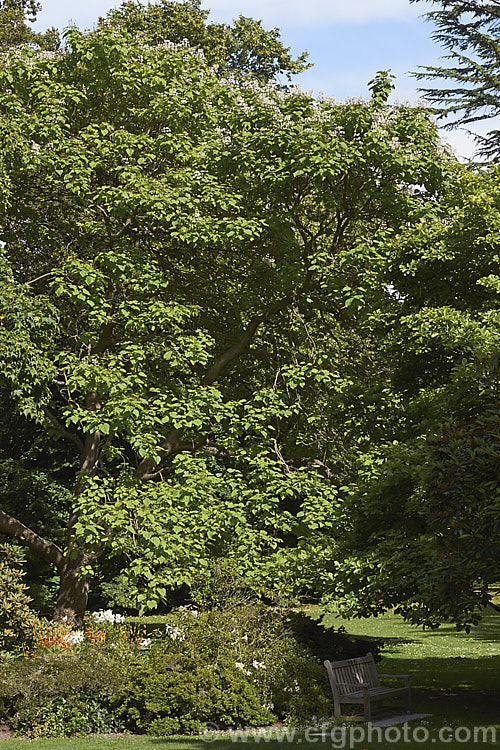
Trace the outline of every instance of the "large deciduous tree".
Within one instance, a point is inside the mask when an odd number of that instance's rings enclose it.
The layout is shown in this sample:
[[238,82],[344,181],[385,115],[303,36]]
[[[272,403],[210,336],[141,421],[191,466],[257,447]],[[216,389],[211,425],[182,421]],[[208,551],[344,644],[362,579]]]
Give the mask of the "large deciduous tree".
[[57,49],[60,45],[60,37],[56,29],[51,28],[42,33],[34,31],[30,24],[35,21],[41,5],[35,0],[1,0],[0,5],[0,51],[21,45],[35,45],[43,49]]
[[289,82],[292,75],[298,73],[311,66],[307,61],[307,53],[303,53],[295,60],[290,53],[290,49],[282,45],[279,28],[264,30],[261,22],[241,15],[230,25],[222,23],[207,23],[209,11],[201,8],[201,0],[185,0],[181,3],[170,0],[144,4],[128,0],[116,9],[111,9],[105,17],[99,19],[99,25],[121,29],[142,39],[145,44],[157,45],[167,40],[177,43],[187,40],[191,47],[203,49],[207,62],[239,76],[251,75],[263,82],[279,79],[282,73]]
[[66,528],[51,538],[29,524],[18,505],[0,510],[0,529],[45,557],[58,571],[62,582],[55,617],[82,616],[93,570],[104,553],[126,555],[128,587],[137,606],[152,609],[171,587],[190,583],[217,557],[231,558],[252,585],[293,592],[319,588],[330,572],[316,563],[335,556],[341,487],[349,478],[353,459],[394,417],[373,405],[384,402],[387,379],[369,313],[391,304],[390,293],[377,272],[385,239],[398,232],[422,203],[432,202],[445,168],[434,127],[423,110],[387,106],[388,80],[383,74],[373,81],[371,102],[316,102],[297,91],[284,92],[272,84],[219,76],[200,50],[168,40],[153,46],[113,24],[86,35],[70,29],[64,52],[13,51],[3,57],[0,68],[0,109],[3,120],[20,140],[19,153],[8,156],[10,200],[2,226],[2,284],[0,292],[0,377],[11,409],[43,428],[46,441],[61,440],[74,450],[72,499],[66,510]]

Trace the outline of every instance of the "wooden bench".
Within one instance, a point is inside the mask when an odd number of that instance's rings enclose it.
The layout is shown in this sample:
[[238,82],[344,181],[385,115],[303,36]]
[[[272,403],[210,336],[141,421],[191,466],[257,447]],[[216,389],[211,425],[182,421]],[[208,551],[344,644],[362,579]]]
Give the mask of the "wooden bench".
[[[411,714],[411,692],[409,675],[400,675],[378,674],[372,654],[368,652],[367,656],[335,662],[324,660],[324,664],[327,669],[334,700],[334,710],[335,718],[341,718],[341,703],[363,704],[365,721],[371,721],[371,702],[378,701],[397,696],[406,696],[406,708],[407,714]],[[380,678],[400,678],[405,680],[404,687],[388,687],[381,685]]]

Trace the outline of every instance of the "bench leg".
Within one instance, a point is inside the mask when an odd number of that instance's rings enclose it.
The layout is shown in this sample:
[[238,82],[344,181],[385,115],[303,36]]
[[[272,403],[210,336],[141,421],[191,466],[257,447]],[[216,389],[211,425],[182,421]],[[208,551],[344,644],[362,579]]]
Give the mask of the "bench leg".
[[364,718],[367,722],[371,721],[371,709],[370,698],[368,694],[365,694],[364,699]]
[[409,687],[408,690],[406,704],[406,712],[408,715],[412,713],[412,705],[411,690]]
[[342,718],[341,717],[341,709],[340,702],[339,700],[334,698],[334,715],[336,719]]

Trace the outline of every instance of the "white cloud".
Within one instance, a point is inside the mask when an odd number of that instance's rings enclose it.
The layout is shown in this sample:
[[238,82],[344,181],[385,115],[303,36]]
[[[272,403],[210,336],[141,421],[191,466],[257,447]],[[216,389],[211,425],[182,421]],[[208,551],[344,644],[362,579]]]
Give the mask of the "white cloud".
[[256,18],[262,18],[266,23],[291,26],[299,25],[316,26],[320,24],[339,22],[359,23],[380,20],[399,20],[414,18],[422,13],[421,7],[409,4],[409,0],[216,0],[204,0],[204,6],[212,11],[211,16],[214,20],[227,21],[241,14]]
[[[266,25],[309,27],[338,22],[346,22],[357,23],[375,21],[401,20],[414,18],[423,12],[420,5],[410,5],[409,0],[203,0],[203,7],[211,11],[211,20],[216,21],[229,22],[241,14],[263,20]],[[72,17],[82,27],[92,26],[99,15],[103,15],[111,8],[121,4],[121,0],[89,0],[68,4],[61,0],[42,0],[42,11],[39,15],[39,27],[53,24],[59,27],[64,27]]]

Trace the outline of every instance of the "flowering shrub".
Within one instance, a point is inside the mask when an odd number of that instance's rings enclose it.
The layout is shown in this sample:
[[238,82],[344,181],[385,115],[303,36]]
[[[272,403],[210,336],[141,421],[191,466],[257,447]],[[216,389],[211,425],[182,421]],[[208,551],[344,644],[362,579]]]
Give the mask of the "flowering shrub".
[[331,659],[363,654],[371,648],[376,651],[378,645],[362,643],[356,653],[356,644],[344,633],[326,631],[311,619],[258,604],[245,604],[238,607],[200,612],[194,618],[191,610],[183,608],[171,613],[165,626],[149,634],[147,649],[134,662],[116,696],[115,709],[130,730],[155,734],[164,734],[198,732],[209,722],[222,726],[254,726],[271,723],[279,719],[289,723],[305,722],[313,716],[328,716],[332,713],[331,694],[323,663],[302,640],[305,633],[313,648],[327,650]]
[[[110,610],[93,613],[89,615],[84,629],[71,630],[70,626],[63,622],[58,622],[38,620],[34,629],[32,641],[34,652],[26,651],[26,655],[34,655],[45,649],[66,649],[75,647],[85,643],[90,644],[107,643],[111,645],[125,640],[131,644],[138,644],[143,640],[135,627],[125,626],[123,615],[115,614]],[[116,627],[113,623],[119,623],[121,627]]]
[[121,614],[115,613],[109,609],[107,610],[100,610],[92,614],[91,616],[95,623],[99,623],[116,624],[124,621],[125,617]]
[[165,627],[165,632],[168,638],[174,640],[185,641],[185,632],[178,627],[167,625]]
[[117,724],[116,718],[110,710],[97,697],[89,698],[80,695],[77,700],[59,698],[47,706],[42,706],[33,711],[26,714],[18,721],[17,729],[31,738],[80,736],[95,733],[113,732],[122,729],[121,725]]
[[131,668],[119,693],[116,711],[128,727],[137,731],[158,735],[200,732],[208,722],[213,722],[220,726],[258,726],[270,724],[275,718],[268,708],[263,706],[257,686],[235,667],[234,660],[223,654],[215,663],[205,660],[191,649],[180,651],[173,657],[166,642],[150,652],[150,658],[139,661]]
[[84,631],[80,630],[69,633],[63,637],[64,641],[70,646],[72,646],[83,642],[84,638]]
[[[30,654],[34,656],[36,653],[36,649],[40,649],[61,648],[66,649],[70,648],[73,644],[71,641],[72,634],[70,633],[63,634],[56,632],[52,632],[40,632],[34,635],[34,643],[33,643],[35,651]],[[26,652],[27,656],[30,652]]]
[[[84,638],[88,639],[92,643],[97,643],[105,641],[107,636],[105,631],[101,630],[96,630],[86,629],[82,634],[82,631],[78,631],[78,640],[75,641],[75,643],[82,642]],[[74,637],[77,634],[73,634]]]
[[68,736],[98,731],[110,731],[107,727],[118,725],[115,719],[111,720],[110,698],[116,693],[118,684],[127,668],[132,650],[128,651],[126,647],[115,649],[83,642],[76,647],[63,647],[39,648],[33,656],[9,660],[0,664],[0,723],[6,723],[15,730],[32,737],[53,736]]
[[[38,622],[33,634],[33,651],[31,655],[39,654],[41,650],[52,649],[69,649],[82,644],[86,642],[91,644],[104,643],[108,637],[106,630],[96,627],[94,616],[90,616],[88,623],[84,629],[71,630],[69,625],[63,622],[43,621]],[[125,634],[116,628],[111,628],[109,633],[112,641],[120,640],[124,639]],[[106,620],[106,622],[112,622],[112,620]],[[26,655],[30,654],[29,650]]]

